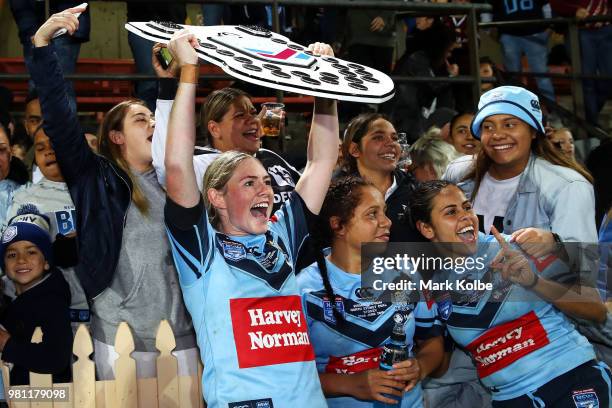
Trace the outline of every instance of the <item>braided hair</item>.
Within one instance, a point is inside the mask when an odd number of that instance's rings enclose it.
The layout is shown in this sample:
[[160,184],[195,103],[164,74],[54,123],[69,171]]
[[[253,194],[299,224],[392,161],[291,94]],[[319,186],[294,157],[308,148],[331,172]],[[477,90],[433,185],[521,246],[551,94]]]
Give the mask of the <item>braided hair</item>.
[[334,231],[330,224],[331,217],[337,217],[340,225],[346,225],[353,217],[355,208],[359,205],[362,195],[362,191],[364,187],[372,186],[372,184],[357,176],[346,176],[333,181],[327,193],[318,218],[317,219],[317,228],[313,228],[311,235],[312,242],[315,249],[316,260],[327,296],[331,301],[333,313],[337,323],[344,321],[342,315],[338,310],[335,303],[335,295],[330,282],[327,268],[323,253],[323,250],[331,245],[334,237]]

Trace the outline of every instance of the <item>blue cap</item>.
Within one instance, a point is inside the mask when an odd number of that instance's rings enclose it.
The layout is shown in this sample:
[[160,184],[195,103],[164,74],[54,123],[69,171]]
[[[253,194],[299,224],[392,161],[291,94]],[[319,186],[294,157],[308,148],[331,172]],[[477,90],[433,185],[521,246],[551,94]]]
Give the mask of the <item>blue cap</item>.
[[50,234],[50,224],[48,219],[45,215],[34,213],[24,213],[14,216],[10,221],[8,226],[3,233],[0,244],[0,265],[4,266],[4,255],[9,246],[14,242],[25,241],[29,241],[36,245],[43,254],[46,261],[52,264],[52,246]]
[[488,117],[493,115],[502,114],[512,115],[522,120],[539,132],[545,134],[544,127],[542,123],[542,113],[538,97],[533,93],[521,87],[511,86],[501,86],[488,91],[481,96],[478,106],[478,110],[472,122],[471,127],[472,132],[476,139],[480,139],[481,127],[482,122]]

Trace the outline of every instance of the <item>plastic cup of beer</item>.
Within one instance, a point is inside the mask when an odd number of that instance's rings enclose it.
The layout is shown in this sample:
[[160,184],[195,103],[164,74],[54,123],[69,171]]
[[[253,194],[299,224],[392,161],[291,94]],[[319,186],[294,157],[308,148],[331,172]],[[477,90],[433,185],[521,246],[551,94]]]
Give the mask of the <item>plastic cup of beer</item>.
[[271,137],[278,137],[280,134],[281,124],[284,114],[284,109],[285,105],[282,103],[270,102],[262,104],[262,108],[264,108],[265,112],[261,120],[263,131],[264,136]]

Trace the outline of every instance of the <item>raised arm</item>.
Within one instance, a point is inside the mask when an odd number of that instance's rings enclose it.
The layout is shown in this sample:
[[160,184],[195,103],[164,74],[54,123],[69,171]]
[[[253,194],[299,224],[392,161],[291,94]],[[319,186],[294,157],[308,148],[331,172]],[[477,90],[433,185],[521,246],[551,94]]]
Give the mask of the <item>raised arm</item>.
[[[312,123],[309,138],[307,152],[307,163],[304,171],[296,187],[297,191],[313,214],[318,214],[328,189],[337,160],[338,154],[337,142],[339,133],[339,127],[336,101],[322,98],[316,98]],[[333,55],[333,51],[329,45],[321,43],[316,43],[308,46],[313,53],[323,55]]]
[[73,13],[85,11],[81,8],[72,8],[51,16],[38,30],[34,36],[33,60],[30,73],[38,92],[44,121],[43,126],[46,133],[50,138],[63,175],[68,185],[73,184],[81,175],[86,174],[88,169],[95,165],[94,155],[87,144],[82,130],[79,124],[77,114],[70,106],[68,90],[57,56],[51,43],[52,36],[59,29],[64,28],[68,29],[68,35],[72,35],[78,29],[78,20]]
[[198,77],[198,57],[194,47],[198,44],[194,35],[183,30],[174,34],[167,48],[182,69],[176,97],[169,117],[165,159],[167,193],[171,200],[183,207],[190,208],[196,206],[200,200],[200,193],[196,179],[193,162],[193,155],[195,144],[195,131],[196,123],[195,100]]

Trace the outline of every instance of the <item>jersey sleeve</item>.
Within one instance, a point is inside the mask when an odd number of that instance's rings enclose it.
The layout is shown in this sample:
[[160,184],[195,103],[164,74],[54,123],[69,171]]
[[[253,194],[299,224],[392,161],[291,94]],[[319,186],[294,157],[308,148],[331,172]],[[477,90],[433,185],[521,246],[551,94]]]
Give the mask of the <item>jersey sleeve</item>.
[[215,253],[214,244],[215,231],[210,224],[205,210],[202,197],[196,207],[188,208],[180,206],[167,197],[165,208],[165,223],[176,268],[182,286],[190,286],[202,277],[211,267]]
[[415,339],[420,340],[426,340],[430,338],[443,335],[444,331],[444,327],[438,315],[438,310],[435,302],[429,302],[421,301],[417,303],[414,311],[415,321]]
[[287,239],[291,259],[294,267],[297,261],[297,256],[308,235],[308,226],[316,216],[309,211],[303,200],[297,192],[293,191],[288,200],[286,200],[279,210],[272,216],[270,229]]

